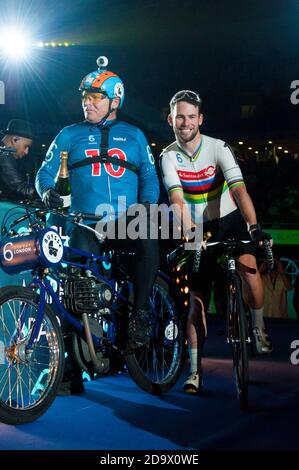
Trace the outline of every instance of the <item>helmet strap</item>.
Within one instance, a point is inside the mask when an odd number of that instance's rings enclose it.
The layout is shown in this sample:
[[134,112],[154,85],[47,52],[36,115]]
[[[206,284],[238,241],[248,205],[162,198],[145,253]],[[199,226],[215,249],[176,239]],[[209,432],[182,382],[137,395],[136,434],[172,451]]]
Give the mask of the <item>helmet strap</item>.
[[116,112],[118,108],[112,108],[112,103],[113,99],[109,99],[109,106],[108,111],[104,117],[102,119],[99,124],[100,126],[105,125],[105,124],[107,120],[111,113],[112,114],[115,110]]

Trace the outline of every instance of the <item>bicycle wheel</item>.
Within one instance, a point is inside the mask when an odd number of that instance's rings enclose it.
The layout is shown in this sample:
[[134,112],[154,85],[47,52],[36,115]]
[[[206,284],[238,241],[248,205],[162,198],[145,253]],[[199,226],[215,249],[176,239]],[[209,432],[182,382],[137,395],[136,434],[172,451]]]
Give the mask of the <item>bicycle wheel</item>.
[[34,342],[31,350],[25,350],[33,330],[37,317],[39,297],[29,289],[17,286],[9,286],[0,289],[0,421],[14,425],[32,422],[45,413],[55,398],[58,387],[62,379],[64,364],[64,350],[62,334],[56,317],[48,305],[45,306],[44,313],[39,333]]
[[238,277],[234,276],[229,283],[228,306],[228,335],[229,341],[232,347],[233,362],[237,394],[240,402],[240,406],[242,409],[246,408],[248,400],[248,382],[249,378],[248,359],[248,345],[247,341],[248,337],[247,327],[247,323],[241,292],[241,285]]
[[137,349],[132,353],[127,355],[126,360],[129,373],[140,388],[149,393],[158,395],[166,392],[175,384],[179,377],[183,366],[184,344],[184,333],[180,319],[174,303],[169,293],[169,289],[167,284],[162,278],[158,277],[153,287],[151,298],[151,302],[154,310],[153,317],[153,331],[150,346]]

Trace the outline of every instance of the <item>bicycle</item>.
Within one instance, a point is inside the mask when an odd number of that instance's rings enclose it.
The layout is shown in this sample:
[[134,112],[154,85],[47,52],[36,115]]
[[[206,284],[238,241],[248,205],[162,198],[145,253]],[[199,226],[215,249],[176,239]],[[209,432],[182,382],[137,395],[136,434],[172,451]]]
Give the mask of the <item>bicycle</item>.
[[[249,324],[251,320],[247,318],[246,312],[247,310],[242,297],[241,279],[237,271],[238,261],[237,262],[236,250],[246,243],[256,244],[256,242],[246,241],[240,241],[233,239],[228,239],[223,241],[209,242],[205,242],[206,248],[218,245],[224,248],[224,260],[221,265],[227,270],[226,329],[226,338],[231,347],[236,387],[238,397],[241,409],[246,409],[248,402],[249,366],[248,359],[248,348],[252,343]],[[183,245],[182,245],[168,255],[168,259],[170,263],[175,264],[176,254],[180,264],[184,263],[183,250]],[[264,241],[264,246],[269,269],[273,269],[274,260],[272,250],[268,241]],[[199,267],[202,246],[194,252],[193,270],[197,271]],[[252,268],[245,268],[253,273]]]
[[[183,364],[184,334],[180,318],[170,292],[169,278],[160,271],[153,286],[150,302],[152,330],[150,346],[128,350],[126,328],[133,305],[134,295],[132,282],[125,262],[130,255],[119,251],[111,251],[105,241],[100,244],[100,256],[64,245],[61,237],[56,230],[48,226],[46,219],[48,214],[54,214],[71,224],[93,231],[83,221],[100,219],[89,214],[63,214],[43,208],[27,206],[22,208],[22,215],[16,218],[20,207],[9,211],[2,224],[1,263],[2,269],[9,274],[21,273],[30,270],[33,278],[28,287],[16,286],[6,286],[0,289],[0,421],[10,424],[21,424],[31,422],[43,415],[53,402],[63,377],[64,365],[64,343],[61,328],[61,321],[67,322],[73,328],[72,341],[74,356],[80,367],[91,375],[105,375],[109,370],[115,356],[124,358],[129,373],[139,387],[150,394],[166,393],[175,383],[180,375]],[[27,226],[25,233],[18,233],[17,228],[26,222]],[[82,262],[71,259],[74,254],[86,261]]]

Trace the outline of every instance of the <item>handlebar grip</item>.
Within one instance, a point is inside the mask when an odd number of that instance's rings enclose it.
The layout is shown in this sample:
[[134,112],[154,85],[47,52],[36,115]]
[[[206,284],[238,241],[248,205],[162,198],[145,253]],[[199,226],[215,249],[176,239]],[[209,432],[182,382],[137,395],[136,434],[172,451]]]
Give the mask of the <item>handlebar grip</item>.
[[[200,244],[199,248],[196,249],[194,253],[193,265],[192,269],[193,273],[197,273],[199,270],[200,263],[202,250],[202,245]],[[203,241],[205,242],[209,240],[212,236],[212,233],[208,231],[203,234]]]
[[269,240],[264,240],[264,246],[265,250],[266,258],[267,263],[268,271],[272,271],[274,268],[274,260],[272,248],[271,248]]
[[199,249],[195,250],[194,255],[192,271],[193,273],[197,273],[199,270],[201,255],[202,248],[200,247]]
[[[182,244],[170,253],[167,256],[167,261],[169,265],[175,265],[179,267],[187,263],[187,262],[193,255],[193,266],[192,268],[193,272],[198,272],[200,261],[202,248],[202,244],[199,242],[197,250],[186,250],[185,245],[186,244]],[[203,241],[207,241],[212,235],[209,231],[203,234]]]

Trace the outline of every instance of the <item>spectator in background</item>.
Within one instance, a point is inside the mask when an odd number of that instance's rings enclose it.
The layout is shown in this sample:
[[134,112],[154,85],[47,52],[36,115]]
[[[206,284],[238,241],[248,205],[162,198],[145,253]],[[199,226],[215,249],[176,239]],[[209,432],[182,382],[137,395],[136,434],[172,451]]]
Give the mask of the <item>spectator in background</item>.
[[1,132],[3,136],[1,140],[3,145],[0,148],[0,198],[15,201],[23,199],[32,199],[36,193],[33,185],[28,182],[27,177],[20,169],[18,160],[28,155],[33,139],[33,135],[32,128],[29,122],[23,120],[16,119],[9,121],[6,129]]
[[292,289],[292,285],[288,277],[284,273],[282,263],[278,260],[274,260],[274,269],[268,273],[267,268],[267,261],[263,262],[259,269],[264,286],[264,316],[271,317],[288,318],[287,291]]
[[294,288],[293,305],[296,312],[297,318],[299,321],[299,273],[298,271],[294,284]]

